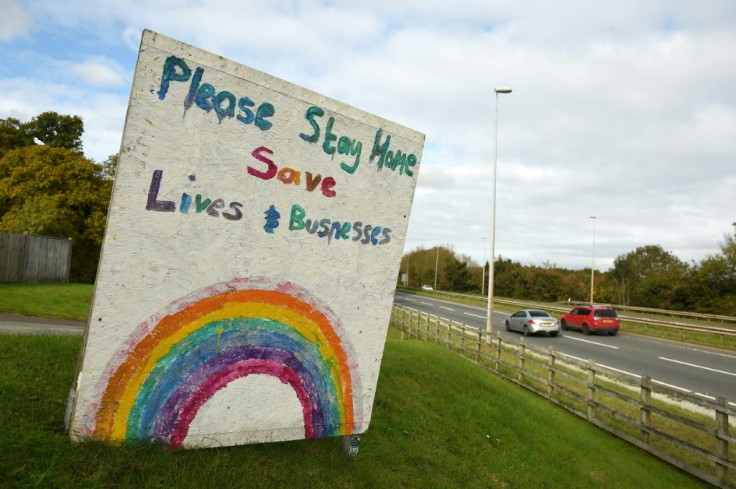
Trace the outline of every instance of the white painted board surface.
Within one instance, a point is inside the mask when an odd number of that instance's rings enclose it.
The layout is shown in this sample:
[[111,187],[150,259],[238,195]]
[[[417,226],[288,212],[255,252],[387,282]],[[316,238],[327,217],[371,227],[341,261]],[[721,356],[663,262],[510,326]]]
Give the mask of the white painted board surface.
[[363,433],[369,424],[397,275],[424,143],[422,134],[268,75],[150,31],[144,31],[135,74],[91,312],[75,387],[70,432],[74,441],[91,438],[116,442],[157,441],[173,448],[219,446]]

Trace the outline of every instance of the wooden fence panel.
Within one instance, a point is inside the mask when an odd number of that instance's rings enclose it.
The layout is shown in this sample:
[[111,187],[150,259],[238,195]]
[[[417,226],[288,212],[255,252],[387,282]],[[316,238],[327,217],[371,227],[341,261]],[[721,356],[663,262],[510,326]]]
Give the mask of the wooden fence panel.
[[23,273],[23,267],[25,260],[25,240],[23,235],[0,234],[0,283],[20,283]]
[[0,283],[68,283],[71,260],[71,241],[67,239],[24,234],[0,234]]

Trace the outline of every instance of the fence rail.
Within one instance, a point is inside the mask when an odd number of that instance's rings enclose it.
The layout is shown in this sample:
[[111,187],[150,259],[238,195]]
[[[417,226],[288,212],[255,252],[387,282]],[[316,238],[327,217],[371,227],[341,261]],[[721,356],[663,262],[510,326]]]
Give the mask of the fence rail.
[[487,332],[403,306],[393,306],[392,324],[400,329],[402,338],[414,338],[439,343],[460,353],[470,360],[508,380],[532,391],[595,425],[709,483],[722,488],[734,488],[736,483],[736,426],[736,406],[721,396],[714,401],[654,382],[647,376],[640,377],[622,373],[598,365],[592,360],[585,362],[558,352],[551,346],[547,351],[527,345],[522,337],[518,345],[502,341],[501,336],[487,337]]

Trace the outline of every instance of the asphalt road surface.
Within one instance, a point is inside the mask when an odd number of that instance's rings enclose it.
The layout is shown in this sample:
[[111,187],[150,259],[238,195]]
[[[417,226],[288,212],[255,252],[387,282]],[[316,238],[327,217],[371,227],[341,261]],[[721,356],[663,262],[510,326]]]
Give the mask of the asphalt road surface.
[[85,322],[76,321],[31,317],[9,314],[0,314],[0,334],[65,334],[82,335],[85,327]]
[[[576,331],[563,331],[558,337],[540,336],[526,336],[526,343],[546,350],[550,345],[554,345],[558,352],[584,360],[592,359],[598,364],[623,372],[635,375],[649,375],[653,380],[673,387],[711,397],[723,396],[732,402],[736,402],[736,353],[728,351],[629,334],[623,328],[617,336],[590,335],[586,336]],[[394,303],[466,324],[470,327],[486,329],[487,309],[480,307],[468,306],[426,297],[403,293],[396,291]],[[493,319],[493,334],[500,333],[503,340],[518,343],[522,335],[515,332],[505,332],[504,321],[510,314],[494,310]]]

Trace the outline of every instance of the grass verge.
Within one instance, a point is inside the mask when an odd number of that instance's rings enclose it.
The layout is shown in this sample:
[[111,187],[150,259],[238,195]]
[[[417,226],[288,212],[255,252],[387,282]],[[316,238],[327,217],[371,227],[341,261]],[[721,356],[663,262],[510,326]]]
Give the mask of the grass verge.
[[124,488],[170,487],[185,488],[233,487],[386,488],[625,488],[692,488],[709,486],[593,426],[542,399],[499,378],[441,346],[416,340],[398,341],[396,330],[390,329],[382,365],[371,425],[363,437],[357,457],[343,455],[340,438],[234,447],[170,452],[148,445],[113,447],[94,442],[72,445],[62,428],[67,396],[73,377],[81,342],[79,337],[0,336],[0,458],[0,488],[50,487],[79,488],[109,487]]
[[0,313],[7,313],[41,317],[85,321],[87,320],[93,292],[93,284],[0,284]]

